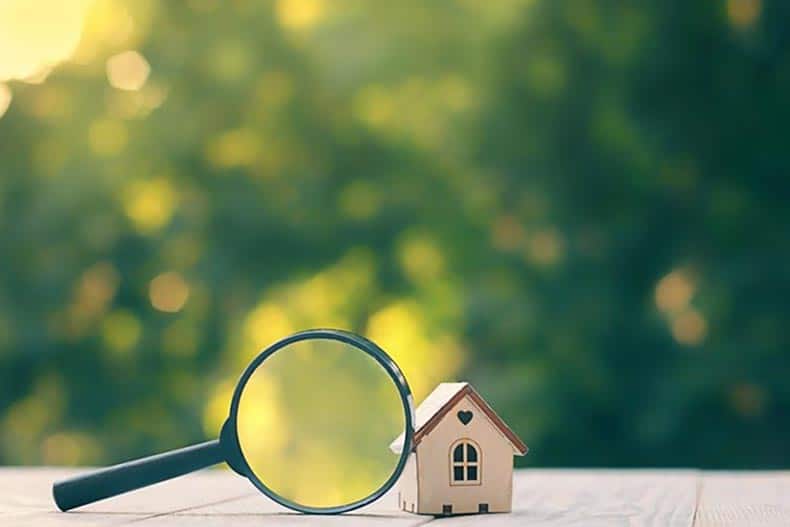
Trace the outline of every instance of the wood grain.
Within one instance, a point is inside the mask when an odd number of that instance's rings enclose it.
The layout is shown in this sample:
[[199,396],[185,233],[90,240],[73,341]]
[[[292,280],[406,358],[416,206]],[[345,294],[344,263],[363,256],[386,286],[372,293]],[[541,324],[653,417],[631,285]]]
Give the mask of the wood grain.
[[702,527],[727,527],[738,526],[771,527],[790,527],[790,472],[751,472],[747,473],[725,472],[709,472],[702,474],[695,526]]
[[398,511],[395,494],[388,495],[369,507],[343,516],[306,516],[285,510],[258,493],[247,481],[225,470],[207,470],[101,502],[67,513],[57,512],[51,497],[51,485],[55,480],[77,473],[74,469],[18,468],[0,468],[0,527],[49,527],[139,525],[143,527],[168,526],[213,526],[372,525],[416,526],[436,522],[439,527],[462,525],[596,526],[658,526],[677,527],[790,526],[790,472],[701,473],[694,471],[629,470],[520,470],[514,475],[514,513],[461,516],[438,519]]
[[442,521],[442,526],[479,525],[582,526],[587,527],[634,526],[690,527],[693,523],[697,482],[697,473],[693,471],[531,470],[521,470],[515,474],[513,511],[509,514],[475,515],[454,517]]
[[260,525],[264,519],[267,526],[320,524],[321,525],[382,525],[415,526],[430,521],[430,517],[418,516],[400,511],[397,506],[397,491],[392,491],[371,505],[348,514],[333,516],[306,516],[281,507],[256,491],[254,494],[243,498],[191,509],[179,512],[166,518],[156,518],[156,522],[147,519],[142,526],[158,525],[167,526],[186,525],[204,527],[234,525]]
[[77,514],[63,514],[56,510],[52,497],[51,488],[53,481],[74,474],[75,470],[32,468],[2,468],[0,472],[0,525],[4,527],[9,526],[19,527],[56,526],[82,526],[117,525],[146,517],[133,511],[126,513],[100,514],[82,511]]

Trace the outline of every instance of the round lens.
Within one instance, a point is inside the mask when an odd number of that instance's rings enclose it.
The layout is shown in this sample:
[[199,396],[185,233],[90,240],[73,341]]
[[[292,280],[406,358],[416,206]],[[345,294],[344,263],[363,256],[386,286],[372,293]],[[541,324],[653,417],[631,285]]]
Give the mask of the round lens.
[[281,499],[303,509],[329,509],[351,504],[369,497],[384,485],[399,465],[400,457],[389,449],[390,443],[406,429],[406,414],[397,384],[379,362],[360,348],[343,341],[325,338],[309,338],[290,343],[265,358],[248,377],[239,397],[237,412],[237,434],[242,454],[258,482]]

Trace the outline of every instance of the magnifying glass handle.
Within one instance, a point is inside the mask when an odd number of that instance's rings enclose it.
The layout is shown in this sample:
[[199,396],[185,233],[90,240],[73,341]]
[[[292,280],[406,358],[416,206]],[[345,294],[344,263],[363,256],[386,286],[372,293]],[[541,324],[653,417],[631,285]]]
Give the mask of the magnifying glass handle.
[[225,461],[225,457],[218,439],[184,448],[123,463],[57,482],[53,486],[53,496],[58,507],[64,511],[189,473]]

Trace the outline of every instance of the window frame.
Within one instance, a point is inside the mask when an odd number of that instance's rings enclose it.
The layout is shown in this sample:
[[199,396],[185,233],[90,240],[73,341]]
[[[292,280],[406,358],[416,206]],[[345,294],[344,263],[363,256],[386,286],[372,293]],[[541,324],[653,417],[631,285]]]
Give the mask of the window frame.
[[[482,451],[478,443],[470,438],[465,437],[457,440],[451,444],[448,455],[449,467],[449,482],[451,486],[473,486],[482,484]],[[462,461],[455,461],[453,456],[456,448],[461,445],[465,446],[462,450]],[[468,461],[468,447],[472,446],[476,453],[476,461]],[[454,472],[456,467],[461,467],[463,472],[464,480],[456,480]],[[469,467],[475,467],[477,478],[473,480],[468,479],[469,471]]]

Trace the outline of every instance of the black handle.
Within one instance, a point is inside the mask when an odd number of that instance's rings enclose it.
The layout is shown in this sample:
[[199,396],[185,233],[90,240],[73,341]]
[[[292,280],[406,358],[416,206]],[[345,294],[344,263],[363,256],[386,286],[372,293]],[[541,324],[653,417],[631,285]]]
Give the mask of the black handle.
[[222,462],[225,458],[218,439],[172,451],[123,463],[83,475],[56,482],[53,486],[53,496],[58,507],[64,511],[192,472]]

